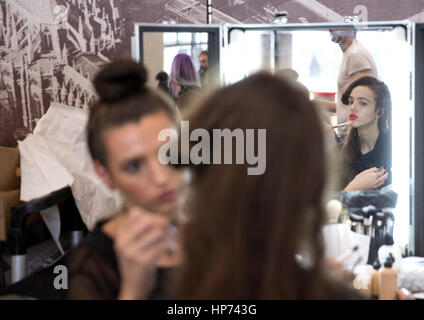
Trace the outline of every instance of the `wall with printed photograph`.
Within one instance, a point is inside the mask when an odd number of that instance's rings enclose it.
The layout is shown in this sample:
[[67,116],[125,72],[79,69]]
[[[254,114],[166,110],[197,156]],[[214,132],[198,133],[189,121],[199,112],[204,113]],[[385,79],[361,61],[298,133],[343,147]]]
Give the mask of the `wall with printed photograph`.
[[[16,141],[24,137],[33,130],[38,120],[48,109],[51,102],[57,102],[78,108],[87,108],[96,98],[91,82],[95,74],[102,66],[116,57],[130,56],[130,39],[132,35],[134,22],[160,23],[164,21],[200,24],[206,23],[206,0],[197,1],[193,0],[0,0],[0,146],[16,146]],[[345,16],[357,15],[363,21],[399,20],[408,19],[416,21],[424,21],[424,1],[399,0],[291,0],[287,1],[275,0],[213,0],[213,23],[272,23],[275,12],[288,11],[288,22],[294,23],[319,22],[342,22]]]

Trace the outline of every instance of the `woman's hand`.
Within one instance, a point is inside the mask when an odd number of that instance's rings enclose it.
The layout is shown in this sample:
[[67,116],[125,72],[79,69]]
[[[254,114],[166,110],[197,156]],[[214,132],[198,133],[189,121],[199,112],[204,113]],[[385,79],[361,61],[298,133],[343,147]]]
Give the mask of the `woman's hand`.
[[329,275],[333,278],[337,280],[345,282],[349,284],[351,284],[355,277],[353,273],[345,268],[343,264],[339,262],[335,259],[330,257],[326,257],[324,260],[324,264]]
[[162,216],[146,212],[139,208],[131,208],[118,228],[114,243],[114,246],[118,261],[120,271],[121,281],[119,299],[146,299],[150,294],[155,284],[156,278],[156,265],[157,259],[167,251],[169,246],[168,235],[169,220]]
[[379,169],[374,167],[363,171],[357,175],[355,177],[347,186],[343,191],[366,190],[372,189],[376,189],[382,186],[385,182],[388,177],[388,172],[385,168]]

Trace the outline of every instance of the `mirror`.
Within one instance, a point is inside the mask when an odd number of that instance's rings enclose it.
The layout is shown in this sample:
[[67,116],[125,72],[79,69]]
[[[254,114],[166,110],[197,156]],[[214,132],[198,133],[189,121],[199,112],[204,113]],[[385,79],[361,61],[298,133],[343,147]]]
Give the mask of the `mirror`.
[[[267,70],[277,74],[282,69],[291,69],[296,71],[298,79],[310,92],[310,99],[328,100],[335,102],[337,98],[339,70],[342,62],[343,52],[339,44],[332,41],[330,32],[331,26],[324,27],[304,26],[295,27],[291,24],[287,27],[281,26],[268,27],[261,29],[257,27],[250,29],[246,26],[230,28],[228,34],[229,44],[227,52],[224,56],[224,79],[227,84],[236,82],[247,76],[260,70]],[[409,244],[409,219],[410,205],[409,201],[410,165],[410,112],[413,107],[410,95],[411,89],[410,77],[411,73],[411,52],[412,46],[407,42],[405,25],[388,28],[381,27],[365,28],[357,29],[356,38],[359,43],[368,50],[375,62],[379,80],[383,81],[389,88],[392,104],[390,127],[391,134],[384,149],[388,149],[388,153],[392,164],[391,173],[392,182],[391,186],[398,195],[397,207],[395,213],[396,221],[394,231],[395,242],[399,244]],[[333,126],[337,125],[337,118],[335,113],[327,113]],[[345,27],[346,32],[353,29]],[[351,127],[355,126],[353,120]]]
[[[234,83],[259,70],[266,70],[276,73],[283,69],[291,69],[296,71],[298,79],[310,92],[310,98],[336,102],[337,84],[340,65],[344,54],[339,45],[331,40],[330,29],[339,28],[351,30],[355,27],[357,31],[356,38],[369,52],[375,62],[379,79],[388,86],[392,101],[390,129],[392,138],[388,140],[391,145],[391,156],[392,188],[398,195],[395,212],[394,239],[397,244],[404,245],[409,243],[410,215],[413,216],[412,198],[410,180],[414,172],[412,156],[414,151],[414,143],[411,137],[414,109],[413,98],[415,94],[412,85],[414,56],[413,52],[414,46],[410,38],[411,25],[407,23],[362,23],[353,25],[310,24],[214,26],[184,25],[158,25],[136,24],[135,51],[134,58],[144,62],[149,69],[149,84],[153,86],[158,85],[154,77],[161,70],[169,72],[173,56],[181,51],[189,54],[198,71],[198,52],[207,49],[209,53],[209,70],[216,84],[226,85]],[[331,126],[337,124],[337,116],[329,112]]]
[[[207,88],[219,85],[220,81],[219,76],[219,60],[220,56],[219,45],[220,40],[219,35],[220,31],[218,27],[202,26],[168,25],[140,25],[136,24],[135,30],[133,58],[138,61],[142,61],[146,67],[148,72],[148,79],[147,84],[152,87],[157,87],[163,79],[161,87],[165,89],[166,83],[171,84],[166,79],[170,79],[173,60],[179,54],[183,54],[188,55],[188,59],[195,69],[196,76],[190,75],[191,79],[184,79],[185,84],[199,86],[203,88]],[[176,98],[175,86],[170,86],[171,93]],[[184,65],[188,64],[186,59]]]
[[143,42],[150,45],[143,47],[143,52],[144,62],[149,74],[148,85],[155,88],[157,85],[157,81],[155,77],[158,73],[163,71],[170,75],[171,71],[172,62],[175,56],[180,53],[184,53],[190,56],[196,71],[200,70],[199,56],[202,51],[208,50],[208,34],[205,32],[151,32],[143,34]]

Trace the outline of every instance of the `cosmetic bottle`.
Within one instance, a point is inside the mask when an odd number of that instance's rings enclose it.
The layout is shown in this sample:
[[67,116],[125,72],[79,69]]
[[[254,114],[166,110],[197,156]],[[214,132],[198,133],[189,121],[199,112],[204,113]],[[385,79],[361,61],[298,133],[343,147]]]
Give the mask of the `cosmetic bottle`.
[[387,258],[391,253],[393,257],[395,262],[394,261],[393,268],[397,271],[399,271],[402,257],[402,253],[401,248],[397,245],[394,244],[393,238],[390,234],[386,234],[384,237],[384,245],[379,248],[378,251],[378,259],[381,261],[386,261]]
[[378,257],[373,264],[373,269],[371,282],[372,292],[372,298],[374,299],[378,299],[379,293],[379,270],[381,266],[380,261],[379,263]]
[[353,284],[354,288],[356,289],[368,299],[371,299],[372,295],[372,277],[373,267],[370,265],[358,265],[353,269],[353,273],[355,277]]
[[330,225],[331,224],[338,223],[338,219],[341,213],[343,208],[341,202],[337,200],[330,200],[327,204],[326,209],[327,207],[327,213]]
[[397,282],[397,271],[392,268],[393,263],[394,259],[390,252],[384,264],[384,267],[379,270],[379,300],[396,300]]

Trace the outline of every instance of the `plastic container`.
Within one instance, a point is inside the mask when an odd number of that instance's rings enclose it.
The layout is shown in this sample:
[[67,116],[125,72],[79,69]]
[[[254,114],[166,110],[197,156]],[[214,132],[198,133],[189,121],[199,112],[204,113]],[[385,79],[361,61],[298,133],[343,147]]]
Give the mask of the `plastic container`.
[[401,266],[402,256],[402,252],[400,247],[394,244],[393,239],[393,238],[390,234],[386,234],[385,239],[385,245],[381,246],[378,251],[378,257],[379,261],[386,261],[389,256],[391,253],[394,259],[393,268],[397,271],[399,271]]
[[372,277],[373,267],[370,265],[359,265],[361,266],[356,266],[353,271],[355,278],[353,282],[353,285],[355,289],[362,293],[365,297],[370,298],[372,297]]
[[397,271],[392,268],[393,264],[393,258],[390,253],[388,258],[387,256],[386,262],[384,263],[384,267],[379,270],[379,300],[396,300],[397,296]]
[[376,259],[373,265],[373,270],[371,278],[372,296],[374,299],[378,298],[379,294],[379,270],[381,267],[381,265],[378,259]]

